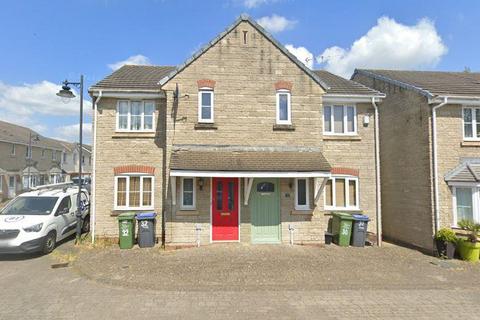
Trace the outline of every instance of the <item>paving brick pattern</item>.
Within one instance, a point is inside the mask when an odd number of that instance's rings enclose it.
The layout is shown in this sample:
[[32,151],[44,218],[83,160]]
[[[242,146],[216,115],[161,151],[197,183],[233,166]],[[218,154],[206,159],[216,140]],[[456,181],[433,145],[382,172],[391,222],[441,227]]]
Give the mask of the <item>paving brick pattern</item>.
[[[220,290],[214,285],[203,285],[199,291],[192,287],[179,290],[146,290],[113,286],[86,279],[73,267],[52,269],[53,258],[44,256],[13,260],[1,257],[0,268],[3,302],[0,311],[0,319],[189,319],[386,319],[446,319],[467,317],[477,318],[480,300],[479,289],[463,281],[451,282],[445,278],[444,272],[467,277],[471,274],[475,283],[479,267],[465,268],[446,268],[436,265],[442,278],[429,277],[420,287],[413,281],[401,288],[387,285],[382,288],[363,289],[358,283],[348,289],[333,289],[305,289],[301,287],[278,290],[265,289],[261,286],[232,290]],[[398,258],[401,266],[406,258],[412,265],[412,273],[423,272],[422,259],[415,252],[416,260],[408,256]],[[300,250],[295,254],[286,249],[286,257],[302,259],[305,254]],[[398,276],[387,264],[385,274],[391,273],[394,283],[399,283]],[[179,278],[184,269],[178,265],[178,273],[170,276]],[[181,251],[181,256],[187,253],[195,258],[196,252]],[[270,258],[263,248],[259,252],[263,254],[265,259]],[[242,249],[233,248],[232,253],[242,253]],[[405,271],[400,265],[398,272],[404,275]],[[223,261],[222,265],[226,266],[232,261]],[[363,268],[362,264],[348,268]],[[423,257],[424,261],[430,261],[430,257]],[[206,261],[213,261],[207,254]],[[331,277],[338,270],[331,270]],[[175,257],[177,251],[168,256]],[[306,269],[313,268],[307,264]],[[208,253],[208,247],[203,253]],[[430,280],[430,286],[425,285]]]

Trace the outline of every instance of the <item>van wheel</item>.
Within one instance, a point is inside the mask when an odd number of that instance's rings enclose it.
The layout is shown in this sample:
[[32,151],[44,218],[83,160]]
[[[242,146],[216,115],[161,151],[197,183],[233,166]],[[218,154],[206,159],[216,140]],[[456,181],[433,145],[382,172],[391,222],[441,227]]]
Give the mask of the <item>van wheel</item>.
[[82,226],[82,230],[81,228],[82,233],[86,233],[90,232],[90,216],[88,215],[83,219]]
[[45,239],[42,251],[44,254],[48,254],[52,252],[56,246],[56,235],[55,231],[52,231],[48,233]]

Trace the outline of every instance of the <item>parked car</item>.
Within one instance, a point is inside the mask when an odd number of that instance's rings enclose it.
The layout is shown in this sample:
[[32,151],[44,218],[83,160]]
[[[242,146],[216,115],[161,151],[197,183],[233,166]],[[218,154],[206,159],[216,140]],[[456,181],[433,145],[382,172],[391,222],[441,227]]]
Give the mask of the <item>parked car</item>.
[[[58,241],[62,240],[76,232],[76,220],[78,188],[70,182],[53,186],[40,187],[36,190],[21,194],[8,203],[0,212],[0,253],[11,253],[42,252],[47,254],[54,250]],[[88,232],[90,227],[89,204],[90,199],[87,189],[82,189],[81,197],[82,227],[82,232]]]

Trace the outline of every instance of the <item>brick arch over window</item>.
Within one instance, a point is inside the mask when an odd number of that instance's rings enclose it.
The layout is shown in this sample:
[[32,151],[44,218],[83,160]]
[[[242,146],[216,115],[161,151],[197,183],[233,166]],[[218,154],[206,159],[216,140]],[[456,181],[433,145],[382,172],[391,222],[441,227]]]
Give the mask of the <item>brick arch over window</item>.
[[198,88],[209,88],[214,89],[216,82],[216,81],[209,79],[201,79],[197,81]]
[[283,80],[275,83],[275,85],[274,85],[276,90],[286,90],[291,91],[292,87],[293,87],[293,83],[288,81],[283,81]]
[[347,175],[359,177],[359,170],[357,169],[347,168],[337,167],[336,167],[331,169],[331,174],[336,175]]
[[152,175],[154,175],[155,169],[154,167],[142,165],[126,165],[122,166],[119,166],[114,168],[114,175],[118,175],[126,173],[142,173]]

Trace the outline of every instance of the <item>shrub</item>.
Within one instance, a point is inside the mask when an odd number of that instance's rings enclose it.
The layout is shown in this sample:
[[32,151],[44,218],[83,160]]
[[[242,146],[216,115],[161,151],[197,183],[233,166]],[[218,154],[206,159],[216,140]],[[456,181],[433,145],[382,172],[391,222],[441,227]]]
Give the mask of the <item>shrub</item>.
[[454,231],[448,228],[442,228],[437,232],[435,236],[435,240],[437,240],[447,242],[456,243],[458,239]]
[[480,224],[473,223],[472,221],[466,220],[462,220],[458,222],[458,226],[462,228],[464,230],[466,230],[470,232],[468,239],[472,242],[477,242],[478,240],[478,234],[480,231]]

